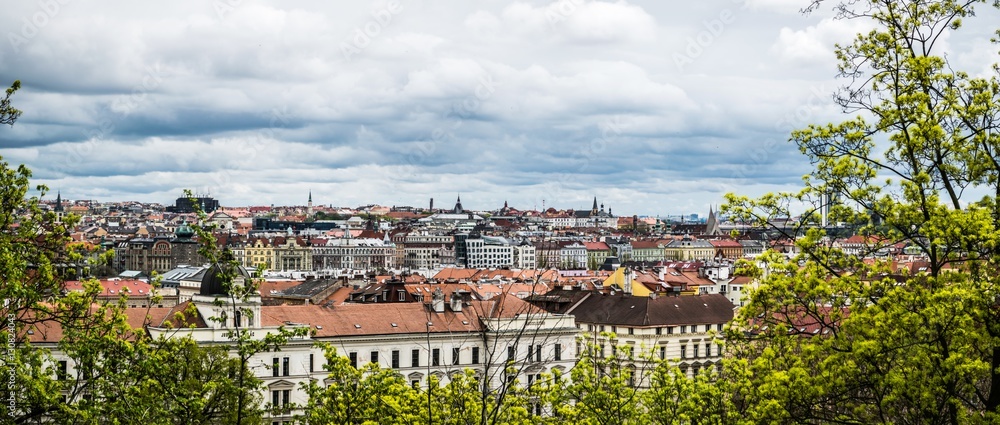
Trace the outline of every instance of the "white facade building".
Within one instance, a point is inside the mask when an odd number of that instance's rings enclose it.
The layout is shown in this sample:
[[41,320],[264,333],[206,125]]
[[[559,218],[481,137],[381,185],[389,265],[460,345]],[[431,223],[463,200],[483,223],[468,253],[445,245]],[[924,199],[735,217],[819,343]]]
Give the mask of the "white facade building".
[[465,239],[467,260],[467,267],[472,268],[493,268],[512,267],[515,265],[514,256],[514,248],[510,242],[501,237],[484,236],[479,238]]

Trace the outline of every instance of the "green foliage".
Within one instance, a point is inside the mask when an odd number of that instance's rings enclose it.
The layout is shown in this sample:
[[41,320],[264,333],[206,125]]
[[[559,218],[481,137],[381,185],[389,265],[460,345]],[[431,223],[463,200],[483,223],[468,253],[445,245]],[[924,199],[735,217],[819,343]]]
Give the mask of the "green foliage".
[[[575,409],[563,412],[576,423],[607,424],[634,424],[645,423],[637,380],[641,380],[637,368],[637,359],[623,346],[612,346],[610,355],[605,355],[603,345],[593,344],[582,354],[576,366],[571,371],[571,382],[567,390],[575,404]],[[602,334],[603,338],[614,339],[614,334]]]
[[[841,123],[811,126],[792,133],[791,139],[816,167],[799,193],[769,194],[757,199],[729,194],[724,212],[766,227],[772,218],[793,216],[793,209],[804,207],[811,218],[833,198],[841,200],[831,208],[831,220],[864,224],[860,231],[871,246],[862,256],[899,243],[910,245],[924,257],[927,266],[915,273],[895,271],[891,263],[861,260],[831,247],[824,231],[815,228],[815,218],[802,220],[785,235],[794,238],[801,254],[791,259],[773,252],[761,257],[762,268],[745,266],[741,271],[760,278],[760,287],[754,291],[728,334],[729,352],[740,361],[730,361],[728,372],[740,379],[729,380],[747,417],[762,423],[991,423],[1000,420],[1000,318],[996,280],[1000,264],[1000,84],[996,77],[982,78],[954,71],[938,45],[945,32],[959,29],[963,18],[971,18],[979,1],[845,2],[836,7],[841,18],[873,20],[877,27],[836,48],[840,74],[852,81],[834,98],[844,110],[860,114]],[[968,193],[986,194],[971,200]]]
[[324,351],[326,361],[325,370],[329,373],[323,383],[310,382],[305,388],[310,400],[305,407],[306,414],[300,420],[310,423],[360,424],[369,423],[408,423],[419,422],[421,409],[414,389],[410,387],[402,376],[390,369],[380,369],[377,364],[369,364],[359,369],[352,367],[347,357],[337,355],[336,348],[325,344]]
[[13,125],[16,120],[21,116],[22,111],[11,106],[10,99],[15,92],[20,89],[21,84],[19,80],[15,80],[10,87],[6,89],[4,98],[0,99],[0,124]]

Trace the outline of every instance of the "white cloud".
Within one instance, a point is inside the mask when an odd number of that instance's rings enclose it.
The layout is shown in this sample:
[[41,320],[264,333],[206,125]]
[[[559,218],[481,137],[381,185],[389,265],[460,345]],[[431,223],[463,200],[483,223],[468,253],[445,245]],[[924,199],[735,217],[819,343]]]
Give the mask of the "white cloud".
[[[407,2],[385,16],[388,4],[300,2],[290,5],[244,0],[236,8],[216,10],[211,2],[177,1],[149,13],[143,5],[122,1],[97,5],[67,4],[22,45],[0,44],[0,78],[25,83],[13,102],[26,113],[14,127],[0,129],[5,160],[28,163],[39,179],[69,196],[170,202],[185,188],[210,190],[227,204],[301,203],[310,188],[321,203],[425,204],[428,197],[451,200],[460,191],[468,207],[497,207],[506,199],[520,208],[588,206],[595,193],[619,214],[699,212],[698,207],[720,202],[723,190],[753,191],[765,187],[795,187],[807,166],[793,147],[783,143],[758,151],[763,141],[787,139],[789,128],[838,119],[826,96],[834,86],[831,47],[860,29],[856,24],[787,12],[801,7],[791,0],[712,2],[541,0],[516,2]],[[982,69],[989,44],[960,42],[957,37],[948,40],[955,62],[970,70]],[[680,70],[672,58],[724,15],[733,19]],[[0,25],[18,34],[24,21],[40,10],[35,2],[15,2],[0,17]],[[755,158],[742,181],[732,174]],[[343,45],[358,50],[345,58]]]
[[777,39],[770,50],[781,60],[787,63],[802,65],[824,65],[832,69],[835,60],[834,49],[834,44],[849,44],[856,34],[871,28],[870,24],[860,20],[849,20],[829,18],[824,18],[818,23],[800,30],[796,30],[786,27],[781,28]]

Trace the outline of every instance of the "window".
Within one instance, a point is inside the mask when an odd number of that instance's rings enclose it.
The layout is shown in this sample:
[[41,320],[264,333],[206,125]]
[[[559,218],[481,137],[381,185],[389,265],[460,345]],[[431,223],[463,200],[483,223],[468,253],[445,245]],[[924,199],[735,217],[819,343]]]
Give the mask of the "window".
[[604,358],[605,356],[605,343],[602,342],[599,347],[599,351],[598,356],[600,358]]
[[440,349],[436,348],[432,350],[432,366],[439,366],[440,364]]
[[272,377],[276,377],[280,376],[280,372],[279,363],[280,362],[279,358],[275,357],[272,360]]
[[453,347],[452,352],[452,365],[456,365],[460,364],[460,348],[458,347]]
[[535,352],[534,347],[535,346],[529,345],[528,348],[527,360],[530,361],[532,361]]
[[617,333],[617,328],[616,326],[612,326],[611,328],[611,332],[613,333]]
[[235,327],[241,327],[243,323],[242,316],[242,312],[239,308],[235,310],[234,319],[234,323]]
[[662,333],[662,329],[661,327],[657,327],[656,329],[655,327],[655,334],[657,335],[661,335]]
[[370,362],[376,364],[376,366],[379,362],[379,353],[376,349],[376,351],[371,351],[370,356]]
[[535,361],[537,362],[541,362],[542,360],[542,344],[541,346],[540,344],[535,346]]
[[681,345],[681,357],[682,359],[686,358],[686,351],[687,345],[685,344],[683,345]]
[[685,326],[681,326],[680,329],[679,333],[684,334],[682,333],[686,333],[687,328],[686,324]]
[[398,301],[405,301],[405,292],[403,291],[398,291]]
[[722,332],[723,330],[723,324],[719,323],[721,324],[717,324],[717,331]]
[[349,356],[351,367],[356,368],[358,367],[358,357],[357,352],[351,352],[350,351]]
[[556,343],[554,347],[554,360],[556,361],[560,361],[561,359],[561,344]]
[[400,351],[398,350],[392,350],[391,355],[391,367],[394,369],[398,369],[400,366]]
[[667,333],[669,334],[673,334],[674,332],[674,327],[668,327],[667,329]]
[[707,357],[711,357],[711,345],[710,343],[706,343],[705,346],[705,356]]
[[479,355],[480,357],[480,354],[479,347],[472,347],[472,364],[479,364],[480,360]]
[[57,379],[64,380],[68,379],[68,362],[64,360],[58,361],[57,375]]
[[282,376],[289,376],[290,374],[290,358],[288,357],[284,357],[282,361]]
[[666,346],[661,345],[659,349],[659,358],[662,360],[666,358]]
[[628,329],[628,335],[634,335],[634,328],[630,327]]
[[411,352],[411,367],[416,367],[420,366],[420,350],[418,349],[413,349]]
[[510,344],[507,348],[507,362],[511,362],[515,360],[516,352],[516,346]]
[[290,390],[273,390],[272,393],[272,405],[275,407],[284,407],[289,404],[290,394]]
[[696,358],[699,356],[699,348],[698,344],[693,344],[693,357]]
[[314,364],[314,354],[310,353],[309,358],[309,372],[311,372],[315,371]]

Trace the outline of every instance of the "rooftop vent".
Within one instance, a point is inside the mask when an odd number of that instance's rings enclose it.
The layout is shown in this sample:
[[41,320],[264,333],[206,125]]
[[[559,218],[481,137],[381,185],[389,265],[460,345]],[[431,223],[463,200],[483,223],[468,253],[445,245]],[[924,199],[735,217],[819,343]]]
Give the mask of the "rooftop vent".
[[361,325],[360,324],[356,324],[353,326],[357,329],[360,329],[361,327]]

